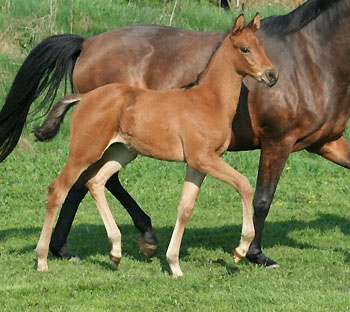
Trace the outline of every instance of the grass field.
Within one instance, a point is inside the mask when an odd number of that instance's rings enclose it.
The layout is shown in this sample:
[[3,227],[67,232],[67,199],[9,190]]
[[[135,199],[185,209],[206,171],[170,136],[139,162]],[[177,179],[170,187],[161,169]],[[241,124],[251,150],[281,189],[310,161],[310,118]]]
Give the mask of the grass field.
[[[62,261],[49,257],[49,273],[42,274],[36,273],[34,249],[40,235],[48,186],[62,167],[67,156],[69,117],[55,140],[44,144],[35,142],[30,132],[39,120],[30,122],[25,130],[24,136],[31,146],[21,145],[0,165],[0,306],[2,311],[306,311],[350,311],[350,230],[349,177],[347,171],[314,155],[302,151],[291,156],[283,173],[266,225],[263,243],[265,254],[280,262],[281,268],[274,270],[254,266],[245,261],[238,265],[233,262],[232,252],[239,241],[242,215],[239,197],[227,186],[208,177],[204,183],[194,213],[185,233],[179,261],[186,276],[174,280],[171,276],[164,256],[176,217],[176,207],[180,195],[184,173],[184,165],[157,161],[140,157],[121,173],[122,183],[151,217],[159,242],[157,257],[149,260],[139,253],[136,243],[138,233],[123,208],[109,196],[109,201],[123,236],[123,257],[118,270],[114,270],[108,259],[109,245],[102,222],[90,196],[86,197],[77,215],[68,244],[81,258],[81,262]],[[45,37],[52,34],[70,32],[88,36],[133,23],[159,23],[198,30],[227,30],[236,12],[226,12],[196,1],[179,1],[173,15],[174,1],[166,5],[144,4],[140,1],[58,0],[45,1],[25,0],[0,0],[0,103],[4,102],[8,90],[17,70],[32,47]],[[223,157],[233,166],[248,177],[254,186],[257,174],[259,151],[228,153]],[[286,12],[285,6],[270,6],[259,9],[264,16]],[[255,11],[246,12],[250,17]]]

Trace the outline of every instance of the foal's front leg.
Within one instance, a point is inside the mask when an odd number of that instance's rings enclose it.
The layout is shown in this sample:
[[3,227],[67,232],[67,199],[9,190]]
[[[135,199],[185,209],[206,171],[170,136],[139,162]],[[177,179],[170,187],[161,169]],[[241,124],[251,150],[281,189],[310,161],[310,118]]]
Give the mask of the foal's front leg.
[[175,227],[170,241],[166,255],[170,268],[174,277],[184,275],[179,265],[179,253],[181,242],[186,225],[190,218],[194,207],[195,201],[197,197],[200,187],[206,175],[194,169],[187,165],[186,175],[182,193],[181,199],[178,206],[178,214]]
[[241,239],[239,245],[235,250],[234,259],[237,264],[247,253],[255,234],[252,213],[252,209],[253,189],[250,184],[248,179],[223,161],[218,155],[203,152],[201,153],[198,152],[195,158],[188,159],[188,164],[204,173],[220,180],[230,185],[238,192],[241,197],[243,210],[243,219]]

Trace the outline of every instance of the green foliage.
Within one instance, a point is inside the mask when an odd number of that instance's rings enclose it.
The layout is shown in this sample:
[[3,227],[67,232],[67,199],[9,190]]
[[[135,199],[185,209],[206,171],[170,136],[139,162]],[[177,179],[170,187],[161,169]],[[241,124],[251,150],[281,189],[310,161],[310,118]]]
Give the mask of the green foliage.
[[[68,244],[83,260],[79,263],[56,260],[49,256],[49,273],[41,275],[35,271],[35,256],[33,251],[40,235],[48,186],[62,168],[68,152],[69,115],[59,134],[51,143],[35,143],[30,132],[40,121],[29,123],[23,136],[32,144],[34,151],[18,147],[1,166],[0,181],[0,303],[2,311],[251,311],[348,311],[350,306],[350,231],[349,188],[347,171],[316,156],[302,151],[291,156],[283,173],[266,225],[263,244],[266,254],[279,261],[282,268],[270,271],[245,262],[236,266],[231,255],[240,238],[242,212],[239,197],[227,186],[208,177],[204,183],[193,215],[184,236],[180,259],[185,276],[174,280],[169,274],[165,254],[176,216],[176,207],[181,191],[184,174],[184,164],[167,163],[140,157],[121,173],[122,183],[151,217],[159,242],[158,256],[149,261],[139,252],[135,242],[139,235],[126,212],[117,201],[108,195],[110,204],[123,236],[123,256],[119,269],[114,271],[108,259],[109,245],[102,222],[91,198],[87,196],[77,214]],[[141,1],[59,0],[44,1],[30,0],[0,0],[0,102],[3,103],[16,72],[31,48],[43,38],[54,33],[73,32],[87,36],[132,23],[158,23],[169,24],[174,2],[169,2],[166,8]],[[227,29],[237,12],[227,12],[212,5],[198,5],[197,1],[179,1],[172,20],[174,26],[210,31]],[[259,157],[259,151],[225,154],[226,161],[248,177],[255,186]],[[261,8],[264,15],[282,13]]]

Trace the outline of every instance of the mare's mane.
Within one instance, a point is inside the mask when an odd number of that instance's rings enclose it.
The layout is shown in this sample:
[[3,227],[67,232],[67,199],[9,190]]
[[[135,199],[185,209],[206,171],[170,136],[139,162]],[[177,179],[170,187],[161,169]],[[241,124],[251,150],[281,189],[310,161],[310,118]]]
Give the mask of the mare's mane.
[[[330,27],[330,23],[339,22],[344,15],[345,14],[350,11],[350,0],[309,0],[288,14],[268,17],[261,20],[261,29],[266,33],[270,35],[281,36],[290,34],[298,31],[317,18],[317,25],[319,26],[319,30],[326,32],[332,31],[332,27]],[[220,46],[222,42],[218,42],[217,45],[208,61],[204,69],[197,77],[195,81],[185,85],[181,88],[189,89],[199,84],[199,82],[209,63],[212,57]]]
[[274,16],[269,17],[262,20],[261,27],[267,34],[279,36],[287,35],[295,32],[301,29],[314,20],[319,17],[319,21],[323,24],[326,30],[330,21],[336,21],[343,17],[345,12],[347,12],[350,8],[350,1],[344,0],[310,0],[299,7],[287,14],[286,15]]

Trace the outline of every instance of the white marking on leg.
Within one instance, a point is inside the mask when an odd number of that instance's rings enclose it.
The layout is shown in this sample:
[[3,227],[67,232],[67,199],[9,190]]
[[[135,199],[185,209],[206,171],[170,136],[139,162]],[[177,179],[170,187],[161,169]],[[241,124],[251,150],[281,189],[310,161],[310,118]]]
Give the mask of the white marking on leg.
[[166,255],[170,268],[174,277],[177,277],[183,275],[182,271],[179,264],[179,253],[182,239],[183,235],[186,225],[190,218],[192,213],[199,190],[205,176],[206,175],[194,169],[189,166],[187,166],[186,176],[183,188],[182,193],[181,199],[178,206],[178,214],[175,226],[168,248]]
[[214,177],[230,185],[238,192],[242,199],[243,219],[241,239],[239,245],[235,250],[235,261],[237,262],[245,256],[251,243],[254,238],[255,233],[252,215],[252,211],[253,189],[250,184],[248,179],[223,161],[218,155],[209,155],[204,153],[194,161],[194,165],[196,169],[206,173],[206,174]]
[[69,190],[78,178],[82,171],[78,166],[72,166],[72,163],[68,160],[67,164],[59,175],[49,187],[49,193],[48,200],[46,206],[46,211],[45,218],[43,226],[39,240],[36,248],[37,258],[37,270],[41,272],[48,270],[47,259],[52,230],[57,212],[63,203],[65,198],[67,195]]
[[86,184],[96,204],[98,210],[106,228],[107,234],[112,246],[110,253],[112,262],[117,266],[121,257],[121,233],[114,219],[105,196],[104,187],[109,178],[137,156],[136,154],[130,151],[121,144],[117,144],[110,147],[105,153],[101,160],[92,167],[95,172],[93,177],[89,179]]

